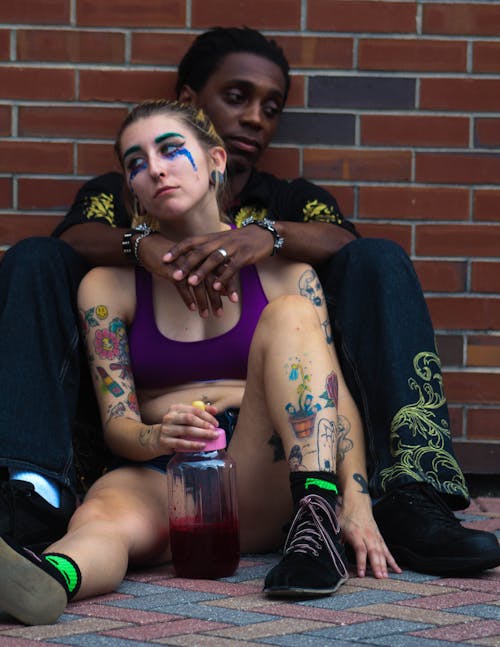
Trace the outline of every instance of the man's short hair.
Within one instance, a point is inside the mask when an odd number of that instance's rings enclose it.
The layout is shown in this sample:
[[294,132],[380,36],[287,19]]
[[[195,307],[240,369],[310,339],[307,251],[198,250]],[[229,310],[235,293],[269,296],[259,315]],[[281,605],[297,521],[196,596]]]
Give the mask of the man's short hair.
[[176,86],[176,94],[178,98],[182,89],[186,85],[196,92],[201,90],[220,65],[225,57],[232,53],[249,53],[264,57],[279,66],[283,73],[285,82],[285,101],[288,94],[290,84],[289,69],[289,63],[283,51],[273,39],[268,39],[259,31],[245,27],[239,28],[235,27],[231,28],[215,27],[201,34],[195,39],[178,66],[178,76]]

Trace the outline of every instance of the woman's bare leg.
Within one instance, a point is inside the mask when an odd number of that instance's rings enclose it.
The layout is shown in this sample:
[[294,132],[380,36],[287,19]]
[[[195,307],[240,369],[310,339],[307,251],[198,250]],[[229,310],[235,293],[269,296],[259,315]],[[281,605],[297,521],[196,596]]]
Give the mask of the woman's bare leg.
[[[317,314],[308,300],[297,296],[287,296],[274,301],[265,309],[255,333],[250,353],[247,384],[236,431],[230,449],[237,462],[242,544],[243,550],[264,550],[275,546],[283,524],[294,507],[303,521],[297,530],[306,531],[303,540],[309,543],[311,518],[315,519],[313,543],[322,532],[321,545],[329,544],[318,563],[311,565],[311,551],[308,546],[306,558],[308,572],[304,574],[304,563],[299,564],[298,581],[293,572],[286,583],[269,584],[269,574],[266,583],[268,593],[318,595],[330,593],[346,578],[346,571],[340,553],[339,531],[333,510],[336,498],[336,446],[338,379],[332,349],[326,342]],[[277,460],[280,450],[282,455],[285,460]],[[309,508],[304,516],[304,506]]]
[[125,575],[129,562],[156,563],[170,559],[166,487],[163,473],[146,468],[120,468],[100,478],[89,491],[85,501],[73,515],[66,535],[49,547],[41,559],[18,547],[9,546],[7,542],[0,539],[0,607],[27,624],[40,624],[54,622],[64,610],[68,599],[78,599],[111,591],[119,585]]

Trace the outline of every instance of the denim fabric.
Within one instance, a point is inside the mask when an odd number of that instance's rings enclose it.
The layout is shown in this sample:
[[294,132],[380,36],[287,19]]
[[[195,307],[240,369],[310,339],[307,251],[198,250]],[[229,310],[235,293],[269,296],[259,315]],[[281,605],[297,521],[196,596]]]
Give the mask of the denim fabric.
[[23,240],[7,251],[0,265],[0,389],[3,404],[0,408],[0,466],[35,470],[67,486],[74,487],[74,475],[72,469],[72,428],[76,411],[79,390],[80,358],[79,335],[76,304],[77,286],[88,268],[86,262],[67,244],[59,239],[38,237]]
[[447,404],[443,391],[440,363],[435,347],[434,332],[424,297],[412,263],[402,248],[393,242],[381,239],[357,239],[340,250],[319,272],[326,296],[337,350],[348,386],[359,407],[364,422],[367,451],[370,490],[373,497],[379,497],[392,488],[417,481],[427,481],[446,497],[453,508],[465,507],[468,503],[468,494],[463,475],[455,459],[452,448]]
[[[112,465],[111,469],[130,466],[137,467],[147,467],[162,472],[166,472],[167,464],[174,454],[170,454],[157,457],[148,461],[132,461],[117,457]],[[230,407],[215,416],[219,423],[219,427],[225,430],[226,436],[226,446],[228,446],[233,435],[239,415],[239,408]]]

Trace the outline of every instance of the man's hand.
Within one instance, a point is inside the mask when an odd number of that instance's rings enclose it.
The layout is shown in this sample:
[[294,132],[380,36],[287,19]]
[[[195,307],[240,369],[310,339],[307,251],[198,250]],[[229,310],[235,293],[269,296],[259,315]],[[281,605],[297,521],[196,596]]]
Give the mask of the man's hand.
[[236,282],[237,274],[242,267],[255,263],[271,255],[274,242],[272,234],[256,226],[250,226],[240,229],[232,229],[204,236],[189,237],[172,247],[163,259],[173,270],[173,278],[178,282],[187,281],[188,285],[195,287],[204,282],[209,284],[215,291],[227,296],[233,301],[237,301]]
[[[212,281],[202,280],[195,285],[189,284],[186,279],[179,279],[174,276],[177,267],[164,262],[164,256],[173,248],[174,244],[158,232],[143,239],[139,247],[139,257],[141,265],[147,270],[169,280],[173,283],[186,306],[192,311],[198,310],[201,317],[208,317],[210,308],[214,314],[218,315],[222,314],[222,298],[225,294],[214,289],[213,284],[215,277],[211,277]],[[181,255],[178,260],[182,262],[186,259]]]

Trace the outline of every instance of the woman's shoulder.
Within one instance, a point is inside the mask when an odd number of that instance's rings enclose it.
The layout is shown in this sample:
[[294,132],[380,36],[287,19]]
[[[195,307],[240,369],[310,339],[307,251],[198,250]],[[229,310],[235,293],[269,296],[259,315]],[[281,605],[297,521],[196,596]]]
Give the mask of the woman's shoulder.
[[96,267],[89,271],[82,280],[79,287],[78,296],[78,300],[80,307],[88,307],[99,302],[115,309],[127,311],[134,307],[135,299],[135,287],[134,268],[108,267]]

